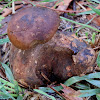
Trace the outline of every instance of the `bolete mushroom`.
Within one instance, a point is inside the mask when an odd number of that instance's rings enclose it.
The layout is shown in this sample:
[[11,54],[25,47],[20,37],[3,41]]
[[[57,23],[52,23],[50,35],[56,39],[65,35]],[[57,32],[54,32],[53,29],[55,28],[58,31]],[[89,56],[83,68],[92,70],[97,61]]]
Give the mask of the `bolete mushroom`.
[[[38,86],[45,85],[47,84],[55,81],[60,82],[64,81],[68,78],[74,75],[79,75],[86,71],[86,69],[90,68],[93,64],[95,61],[95,53],[93,49],[89,46],[82,40],[78,39],[75,35],[72,34],[56,33],[57,29],[58,25],[59,27],[60,20],[58,14],[54,11],[47,8],[41,7],[30,7],[22,10],[13,16],[8,26],[8,35],[13,45],[11,47],[9,61],[10,59],[10,63],[13,74],[16,80],[24,86],[34,88],[34,86]],[[78,59],[83,56],[83,59]],[[86,49],[89,52],[85,52]],[[23,22],[26,25],[24,26]],[[21,28],[22,23],[23,25]],[[55,32],[56,34],[54,35]]]
[[[32,65],[31,60],[31,58],[33,63],[35,61],[35,63],[38,62],[34,59],[36,59],[36,57],[34,57],[34,53],[36,45],[38,49],[38,45],[41,44],[45,44],[43,43],[47,42],[53,37],[57,30],[60,23],[60,19],[58,13],[50,9],[42,7],[36,7],[30,6],[32,7],[27,7],[21,10],[14,15],[13,16],[11,20],[8,25],[8,36],[10,40],[12,43],[10,60],[11,66],[13,62],[14,64],[14,66],[12,66],[14,75],[16,79],[18,79],[17,75],[18,76],[22,79],[18,80],[21,81],[25,79],[22,77],[26,77],[29,78],[27,82],[26,83],[31,79],[32,81],[29,82],[30,83],[32,82],[32,86],[34,84],[39,85],[37,84],[42,84],[36,75],[36,70],[35,65]],[[17,58],[16,55],[18,52],[16,50],[16,46],[17,47],[19,52],[25,52],[23,51],[20,50],[26,50],[27,53],[25,53],[26,55],[26,56],[22,54],[23,55],[20,55],[23,60],[22,62],[20,58],[18,58],[19,63],[18,65],[16,61],[12,61],[12,60]],[[27,71],[30,75],[28,76],[24,74],[26,74],[25,71]],[[16,72],[20,75],[15,74]],[[36,56],[39,57],[40,54]],[[15,49],[12,48],[15,46]],[[32,50],[32,51],[30,50],[31,48]],[[37,52],[39,50],[35,51]],[[24,57],[25,59],[22,58]],[[31,65],[28,64],[30,63]],[[16,51],[16,53],[14,52]],[[30,54],[30,58],[29,56]],[[26,60],[27,58],[27,62]],[[20,65],[20,69],[19,67]],[[21,70],[18,70],[19,69]],[[31,71],[33,72],[30,72]]]

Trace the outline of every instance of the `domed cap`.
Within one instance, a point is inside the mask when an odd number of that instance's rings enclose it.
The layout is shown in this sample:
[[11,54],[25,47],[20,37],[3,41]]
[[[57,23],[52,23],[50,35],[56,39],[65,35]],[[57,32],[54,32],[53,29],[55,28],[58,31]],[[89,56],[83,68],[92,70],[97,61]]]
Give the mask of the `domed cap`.
[[13,45],[20,49],[24,50],[34,47],[38,44],[40,44],[44,43],[48,41],[53,37],[57,30],[60,23],[60,19],[58,13],[57,13],[54,11],[50,9],[42,7],[38,7],[34,6],[36,7],[31,6],[33,7],[28,7],[21,10],[14,15],[13,16],[11,20],[8,25],[8,36]]

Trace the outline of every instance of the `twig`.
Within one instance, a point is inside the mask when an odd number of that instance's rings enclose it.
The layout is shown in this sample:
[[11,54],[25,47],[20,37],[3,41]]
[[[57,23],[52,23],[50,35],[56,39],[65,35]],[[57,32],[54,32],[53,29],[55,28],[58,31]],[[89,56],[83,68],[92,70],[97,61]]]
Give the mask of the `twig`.
[[41,73],[41,74],[45,80],[46,79],[48,82],[52,83],[51,82],[46,75],[42,72]]
[[99,49],[100,51],[100,46],[93,48],[95,50]]
[[12,14],[15,14],[15,5],[13,0],[12,5]]
[[76,2],[80,7],[86,11],[88,10],[84,7],[84,6],[77,2]]
[[53,88],[49,85],[48,87],[52,89],[54,91],[59,95],[65,99],[66,100],[66,98],[59,92]]

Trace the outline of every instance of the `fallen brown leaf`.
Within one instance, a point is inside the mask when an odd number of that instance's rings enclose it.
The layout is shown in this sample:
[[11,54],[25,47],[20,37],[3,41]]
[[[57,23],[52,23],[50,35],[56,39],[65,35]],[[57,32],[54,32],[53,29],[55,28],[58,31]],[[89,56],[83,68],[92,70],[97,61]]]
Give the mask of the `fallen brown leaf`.
[[64,89],[61,90],[65,93],[62,94],[66,97],[66,100],[87,100],[85,98],[77,97],[82,94],[78,91],[76,91],[70,87],[68,87],[63,84],[61,84]]
[[[72,0],[64,0],[56,5],[58,6],[57,10],[63,11],[67,9]],[[60,11],[59,13],[61,13]]]
[[[100,26],[100,16],[99,15],[95,16],[95,14],[92,15],[87,15],[87,18],[88,20],[92,19],[94,17],[94,19],[91,21],[97,25]],[[95,17],[94,16],[95,16]]]

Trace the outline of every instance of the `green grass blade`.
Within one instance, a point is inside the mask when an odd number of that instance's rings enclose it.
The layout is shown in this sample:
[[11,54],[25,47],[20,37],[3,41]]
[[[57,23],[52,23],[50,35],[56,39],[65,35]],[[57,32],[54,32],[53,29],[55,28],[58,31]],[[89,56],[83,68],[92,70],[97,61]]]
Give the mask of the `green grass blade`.
[[100,93],[100,89],[92,89],[88,90],[80,90],[81,94],[82,93],[79,97],[86,97],[95,95],[99,93]]
[[[19,94],[18,82],[16,81],[14,81],[14,85],[15,87],[14,88],[17,94]],[[21,90],[21,92],[22,92],[22,91]]]
[[[0,78],[0,82],[2,82],[4,84],[6,83],[7,86],[11,87],[11,88],[15,88],[15,84],[9,82],[1,78]],[[19,92],[22,92],[22,90],[21,87],[18,86],[18,90],[19,90]],[[14,93],[16,89],[15,90],[13,90]],[[4,88],[7,89],[8,87]],[[23,91],[24,91],[24,88]],[[9,89],[10,89],[10,88]],[[11,91],[12,91],[12,90]]]
[[5,97],[9,99],[10,98],[12,98],[14,100],[14,98],[6,91],[5,86],[5,84],[6,86],[8,82],[5,82],[3,85],[1,81],[0,80],[0,90],[3,91],[4,94],[0,94],[1,97],[5,99]]
[[1,100],[4,99],[10,99],[10,97],[6,95],[4,94],[6,93],[0,92],[0,98]]
[[100,50],[99,53],[97,57],[97,60],[96,61],[98,66],[100,67]]
[[8,91],[16,92],[15,89],[11,88],[13,87],[4,86],[4,88]]
[[6,64],[2,63],[1,62],[3,69],[4,67],[6,75],[10,82],[14,84],[14,78],[12,73],[10,69]]
[[75,83],[86,79],[83,77],[76,76],[69,78],[64,84],[64,85],[69,86]]
[[93,11],[99,15],[100,15],[100,10],[98,9],[96,9],[91,6],[89,6]]
[[95,2],[97,3],[100,3],[100,1],[98,0],[90,0]]
[[[2,92],[0,92],[0,99],[9,99],[10,97],[4,93]],[[17,97],[19,95],[15,94],[9,94],[13,97]]]
[[20,87],[18,87],[18,85],[17,81],[15,81],[12,73],[9,67],[5,64],[1,63],[3,68],[5,69],[5,71],[6,75],[10,82],[14,84],[14,88],[17,94],[19,93],[19,91],[23,92],[22,91]]
[[100,78],[100,72],[95,72],[97,73],[92,73],[87,75],[81,76],[83,77],[76,76],[69,78],[64,84],[68,86],[69,86],[77,82],[88,79],[95,78]]
[[84,77],[88,79],[95,78],[100,78],[100,72],[94,72],[96,73],[92,73],[81,77]]
[[[56,92],[51,89],[52,88],[46,87],[39,87],[39,89],[45,92],[53,93]],[[55,86],[57,87],[52,87],[57,91],[59,91],[64,88],[61,86]]]
[[[76,32],[77,34],[80,30],[86,28],[83,26],[81,27],[79,29],[78,28]],[[86,24],[87,25],[96,17],[94,16],[93,18],[89,20]],[[87,36],[88,38],[88,33]]]
[[14,88],[14,84],[11,83],[1,78],[0,77],[0,82],[5,83],[7,84],[5,85],[9,85],[7,86]]
[[93,33],[92,36],[92,43],[94,44],[95,43],[96,33]]
[[[11,88],[13,87],[9,86],[11,87],[7,86],[9,82],[8,81],[2,82],[1,78],[0,81],[2,84],[1,86],[0,84],[0,89],[5,88],[5,89],[10,91],[15,92],[15,90]],[[5,85],[6,85],[6,86],[5,87]]]
[[2,34],[0,36],[3,36],[8,34],[6,33]]
[[96,94],[96,96],[97,100],[100,100],[100,94]]
[[87,82],[91,83],[91,84],[96,86],[100,88],[100,80],[96,80],[88,79],[89,80],[86,79]]
[[95,12],[91,10],[90,11],[86,11],[76,14],[77,15],[83,15],[90,14],[94,14]]
[[71,22],[76,24],[81,25],[85,27],[87,27],[96,31],[100,32],[100,30],[97,29],[89,25],[84,24],[71,20],[60,16],[61,19]]
[[23,100],[23,96],[19,95],[17,98],[17,100]]
[[[12,99],[15,100],[15,98],[8,93],[3,86],[0,90],[7,96]],[[1,82],[0,85],[2,85]]]
[[79,89],[84,89],[82,90],[90,89],[90,86],[86,84],[87,85],[79,83],[78,83],[77,82],[75,87]]
[[52,96],[47,94],[47,93],[44,92],[40,90],[36,89],[33,90],[35,91],[48,97],[52,99],[52,100],[56,100],[55,97]]
[[5,43],[10,42],[9,38],[3,38],[5,39],[0,39],[0,45],[4,44]]

